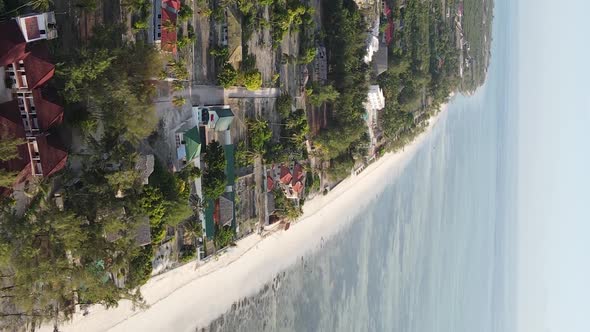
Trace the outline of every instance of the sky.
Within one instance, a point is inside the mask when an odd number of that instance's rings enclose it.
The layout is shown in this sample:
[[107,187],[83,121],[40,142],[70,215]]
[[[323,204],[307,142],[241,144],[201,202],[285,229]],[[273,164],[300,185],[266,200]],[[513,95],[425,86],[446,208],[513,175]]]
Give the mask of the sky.
[[590,332],[590,186],[590,85],[589,81],[590,25],[590,0],[518,0],[513,4],[517,7],[517,29],[518,39],[516,67],[519,122],[518,135],[518,176],[517,331],[530,332]]

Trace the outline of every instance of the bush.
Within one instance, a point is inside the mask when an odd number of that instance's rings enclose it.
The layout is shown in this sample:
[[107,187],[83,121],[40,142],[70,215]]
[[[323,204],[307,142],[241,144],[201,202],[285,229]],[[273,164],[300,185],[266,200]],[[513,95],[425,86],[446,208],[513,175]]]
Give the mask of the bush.
[[216,141],[212,141],[207,147],[206,153],[204,156],[203,160],[206,165],[206,169],[203,173],[202,183],[203,193],[206,199],[214,200],[220,196],[225,192],[226,182],[225,167],[226,169],[226,162],[223,147]]
[[248,90],[253,91],[260,89],[262,85],[262,76],[260,72],[256,70],[257,71],[253,71],[247,72],[242,76],[242,82],[243,84]]
[[214,243],[217,250],[224,248],[228,246],[232,243],[234,238],[234,234],[233,230],[229,227],[228,226],[224,226],[224,227],[216,229],[214,240]]
[[152,269],[153,251],[151,245],[148,245],[142,248],[141,248],[137,256],[136,256],[131,260],[129,268],[129,273],[127,277],[127,287],[134,288],[142,285],[146,283],[149,279],[151,275]]
[[234,69],[232,65],[228,63],[225,63],[222,67],[220,71],[219,70],[217,76],[218,84],[219,84],[225,88],[227,88],[236,84],[238,77],[238,72]]
[[190,245],[184,245],[182,249],[180,259],[181,262],[184,263],[188,262],[196,258],[197,250],[196,252],[197,247]]
[[172,100],[172,103],[175,107],[180,108],[186,103],[186,99],[184,97],[180,96],[174,96]]
[[192,8],[188,5],[184,4],[182,4],[180,9],[178,13],[178,18],[181,22],[185,22],[189,20],[193,16],[193,12]]

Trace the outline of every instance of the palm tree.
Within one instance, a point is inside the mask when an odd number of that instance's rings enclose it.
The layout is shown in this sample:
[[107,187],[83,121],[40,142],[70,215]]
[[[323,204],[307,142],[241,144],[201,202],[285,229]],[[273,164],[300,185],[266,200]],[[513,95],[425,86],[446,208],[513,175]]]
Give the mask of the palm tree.
[[205,205],[202,199],[197,194],[193,193],[194,194],[191,194],[189,198],[189,202],[193,211],[195,215],[197,215],[204,210],[205,206]]
[[195,217],[196,218],[192,218],[185,222],[183,226],[184,232],[185,237],[187,237],[194,243],[195,240],[203,236],[203,232],[202,225],[199,219]]
[[166,20],[162,23],[162,27],[165,31],[170,32],[172,32],[176,30],[176,24],[174,23],[170,20]]
[[179,108],[183,106],[186,102],[186,100],[184,97],[180,96],[174,96],[172,100],[172,104],[176,107]]
[[8,12],[4,13],[4,16],[12,15],[14,13],[25,7],[30,7],[35,10],[43,12],[48,10],[51,5],[53,5],[53,0],[32,0]]

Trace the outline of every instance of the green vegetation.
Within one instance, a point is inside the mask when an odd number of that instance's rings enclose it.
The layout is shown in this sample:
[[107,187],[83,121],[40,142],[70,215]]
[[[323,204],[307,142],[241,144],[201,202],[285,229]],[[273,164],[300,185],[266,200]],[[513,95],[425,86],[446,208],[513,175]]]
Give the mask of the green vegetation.
[[472,92],[484,83],[486,76],[486,71],[489,64],[490,54],[490,43],[492,39],[491,32],[491,28],[493,17],[493,2],[489,1],[463,0],[464,11],[462,23],[466,41],[468,42],[469,50],[465,50],[464,55],[470,67],[464,69],[464,76],[460,87],[463,91]]
[[172,174],[165,170],[160,162],[156,161],[154,165],[154,171],[150,177],[150,184],[144,188],[143,192],[140,198],[140,204],[147,213],[150,219],[152,238],[152,243],[159,244],[164,238],[166,233],[165,229],[165,225],[176,226],[193,215],[193,212],[188,203],[190,192],[190,187],[189,182],[193,180],[193,173],[200,172],[190,166],[175,174]]
[[192,17],[193,15],[193,11],[191,7],[185,3],[183,3],[178,13],[178,18],[180,22],[185,22],[189,21]]
[[233,242],[234,237],[234,233],[231,227],[227,226],[221,227],[221,228],[216,225],[214,240],[215,247],[219,250],[228,246]]
[[[26,141],[12,137],[0,137],[0,162],[5,161],[11,160],[19,157],[17,147]],[[10,187],[15,181],[18,174],[17,172],[10,172],[0,168],[0,187]]]
[[332,85],[323,85],[321,86],[317,84],[312,84],[312,87],[308,91],[309,103],[315,106],[319,106],[326,102],[332,102],[336,101],[340,94]]
[[366,98],[368,87],[368,67],[363,61],[365,50],[364,45],[367,27],[354,2],[341,0],[324,2],[323,11],[331,13],[324,23],[327,35],[332,36],[326,40],[326,46],[330,53],[329,64],[332,69],[330,79],[334,82],[333,86],[339,94],[339,98],[332,104],[332,116],[327,129],[321,131],[315,142],[323,159],[328,160],[332,163],[351,164],[353,159],[352,148],[360,142],[363,134],[366,130],[362,118],[364,111],[363,103]]
[[271,16],[270,20],[272,37],[274,48],[278,47],[283,40],[285,36],[290,29],[298,29],[303,22],[313,14],[313,8],[308,7],[299,1],[295,0],[274,0],[272,4]]
[[257,70],[253,70],[255,71],[249,71],[242,74],[238,77],[238,82],[241,82],[248,90],[253,91],[260,89],[262,85],[262,77],[261,73]]
[[93,105],[87,109],[95,116],[101,119],[106,131],[113,133],[129,141],[136,142],[148,136],[155,128],[157,121],[155,110],[152,100],[155,94],[155,87],[150,80],[158,74],[162,65],[159,53],[149,45],[125,43],[112,37],[121,35],[121,27],[97,27],[91,42],[86,46],[69,54],[63,54],[65,62],[59,63],[56,70],[58,85],[63,86],[62,96],[69,105],[77,104],[82,106]]
[[267,121],[259,119],[249,119],[247,123],[248,127],[248,135],[250,146],[251,151],[256,155],[261,156],[265,153],[272,137],[272,131],[271,131]]
[[262,85],[262,75],[255,67],[255,59],[251,57],[246,57],[243,62],[239,72],[229,62],[229,51],[227,47],[217,47],[210,50],[210,53],[215,59],[217,71],[217,78],[218,84],[226,88],[237,85],[244,86],[249,90],[254,91],[260,89]]
[[203,160],[206,166],[203,175],[202,183],[203,195],[208,200],[214,200],[221,196],[225,192],[226,182],[226,177],[225,173],[226,163],[223,147],[216,141],[212,141],[207,147]]
[[[148,20],[151,14],[152,10],[152,2],[148,0],[121,0],[121,6],[126,9],[135,16],[134,18],[133,25],[134,29],[139,30],[146,30],[149,26]],[[85,4],[86,2],[94,0],[84,0]]]
[[287,199],[284,193],[279,189],[274,189],[273,193],[275,200],[275,212],[280,218],[284,218],[290,221],[294,221],[301,216],[302,212],[301,208],[297,204],[294,200]]
[[184,97],[180,96],[174,96],[172,99],[172,103],[176,108],[180,108],[185,105],[186,101],[186,100]]
[[26,142],[22,139],[11,137],[1,137],[0,142],[0,161],[6,161],[14,159],[18,157],[18,152],[17,147]]
[[307,152],[305,144],[309,131],[305,110],[299,109],[297,111],[291,112],[286,116],[282,117],[280,137],[278,142],[273,143],[267,151],[266,159],[275,162],[285,162],[293,160],[299,160],[307,158]]
[[[404,30],[396,32],[396,38],[400,38],[400,44],[404,47],[395,47],[392,52],[388,71],[378,78],[379,84],[382,88],[387,101],[386,106],[382,113],[380,124],[387,139],[387,148],[395,150],[412,141],[414,137],[422,131],[424,122],[448,97],[451,92],[457,89],[458,80],[456,74],[458,70],[457,51],[454,45],[454,31],[452,25],[444,21],[439,1],[435,1],[431,5],[419,2],[408,3],[403,18],[406,23]],[[398,11],[393,14],[397,17],[402,14]]]
[[178,80],[188,80],[189,76],[188,70],[187,69],[187,65],[185,61],[181,59],[177,60],[173,60],[167,63],[166,70],[164,73],[164,78],[166,77],[170,77],[174,78]]

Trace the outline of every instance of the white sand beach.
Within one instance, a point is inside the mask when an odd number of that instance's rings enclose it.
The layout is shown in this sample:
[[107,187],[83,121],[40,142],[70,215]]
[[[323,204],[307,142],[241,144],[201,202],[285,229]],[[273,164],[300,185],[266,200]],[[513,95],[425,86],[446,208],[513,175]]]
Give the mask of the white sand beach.
[[[197,326],[202,327],[228,310],[236,300],[255,294],[278,273],[319,249],[322,242],[342,230],[358,212],[380,193],[386,185],[399,175],[436,124],[446,113],[446,104],[437,115],[431,119],[428,129],[401,152],[388,154],[372,164],[357,176],[352,176],[341,183],[326,196],[319,196],[305,203],[303,219],[292,225],[288,231],[278,231],[264,238],[258,235],[252,235],[241,240],[220,257],[200,266],[191,263],[152,278],[142,288],[142,294],[150,307],[146,309],[134,311],[130,302],[122,301],[117,308],[108,310],[99,306],[91,307],[87,316],[76,314],[72,321],[60,327],[60,331],[194,331]],[[53,331],[53,326],[44,326],[41,331]]]

